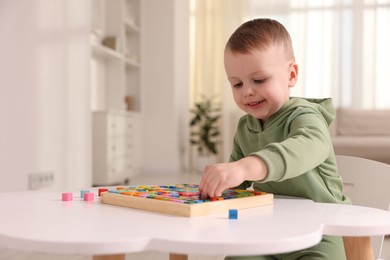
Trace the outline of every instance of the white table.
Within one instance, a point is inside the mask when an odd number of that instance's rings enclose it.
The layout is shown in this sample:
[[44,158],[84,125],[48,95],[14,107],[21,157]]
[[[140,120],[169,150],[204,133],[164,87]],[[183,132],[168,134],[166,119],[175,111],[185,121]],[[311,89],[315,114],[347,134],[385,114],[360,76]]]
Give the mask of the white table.
[[14,249],[36,252],[78,254],[105,255],[121,254],[151,250],[181,254],[234,255],[273,254],[303,249],[318,244],[323,234],[342,236],[366,236],[390,234],[390,213],[382,210],[357,206],[315,203],[309,200],[286,198],[275,198],[274,205],[241,210],[238,211],[238,220],[228,220],[228,213],[190,218],[173,216],[102,204],[96,196],[95,202],[86,202],[80,199],[78,193],[74,193],[74,200],[67,202],[61,201],[61,192],[13,192],[9,193],[0,193],[0,245]]

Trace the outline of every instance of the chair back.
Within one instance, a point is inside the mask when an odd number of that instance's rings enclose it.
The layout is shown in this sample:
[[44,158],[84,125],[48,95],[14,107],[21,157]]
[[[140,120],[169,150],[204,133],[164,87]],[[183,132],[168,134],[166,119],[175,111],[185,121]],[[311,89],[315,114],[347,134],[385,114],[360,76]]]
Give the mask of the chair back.
[[[338,170],[341,177],[342,177],[344,185],[344,194],[352,200],[352,204],[388,210],[390,201],[390,191],[389,187],[390,181],[390,165],[383,163],[367,159],[356,157],[341,155],[336,156]],[[372,247],[376,258],[378,257],[382,241],[382,237],[371,237]]]

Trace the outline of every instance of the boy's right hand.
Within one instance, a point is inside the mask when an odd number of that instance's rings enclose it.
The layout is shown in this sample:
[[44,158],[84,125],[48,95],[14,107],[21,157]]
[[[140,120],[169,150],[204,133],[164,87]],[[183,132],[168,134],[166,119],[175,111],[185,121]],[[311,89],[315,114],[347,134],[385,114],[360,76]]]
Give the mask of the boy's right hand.
[[209,197],[216,197],[221,196],[223,191],[232,187],[238,186],[239,185],[246,180],[261,180],[265,178],[267,174],[267,168],[264,162],[259,158],[254,156],[250,156],[234,162],[226,163],[222,163],[210,165],[206,166],[199,185],[199,191],[202,199],[205,199]]

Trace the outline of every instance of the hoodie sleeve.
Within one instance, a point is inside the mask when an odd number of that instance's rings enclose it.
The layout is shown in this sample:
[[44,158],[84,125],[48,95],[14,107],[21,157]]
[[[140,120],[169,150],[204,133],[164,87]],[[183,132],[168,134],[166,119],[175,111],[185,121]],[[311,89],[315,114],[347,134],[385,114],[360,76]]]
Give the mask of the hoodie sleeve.
[[328,124],[320,112],[310,108],[297,108],[288,120],[286,134],[287,138],[281,142],[270,143],[261,150],[251,154],[259,157],[265,162],[268,168],[268,176],[260,182],[277,181],[277,182],[296,177],[309,171],[315,168],[323,162],[329,155],[332,150],[332,145],[328,128]]
[[[233,143],[233,150],[230,158],[230,162],[236,161],[245,157],[241,150],[239,145],[238,145],[236,137],[235,136]],[[244,181],[244,182],[233,188],[238,189],[245,189],[249,188],[252,184],[254,182],[250,181]]]

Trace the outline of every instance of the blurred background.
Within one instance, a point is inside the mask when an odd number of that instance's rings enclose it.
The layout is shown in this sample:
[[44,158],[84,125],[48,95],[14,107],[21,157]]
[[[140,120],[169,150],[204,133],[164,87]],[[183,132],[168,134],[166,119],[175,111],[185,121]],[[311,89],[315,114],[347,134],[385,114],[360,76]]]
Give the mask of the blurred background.
[[[157,182],[165,178],[191,174],[199,177],[204,156],[206,163],[228,161],[236,123],[241,113],[234,104],[223,68],[223,50],[228,37],[243,22],[258,17],[269,17],[279,20],[290,32],[300,70],[298,83],[292,90],[292,95],[313,98],[332,97],[336,109],[381,113],[380,122],[388,122],[390,102],[390,65],[390,0],[277,0],[271,1],[245,0],[34,0],[0,0],[0,191],[51,189],[55,190],[76,189],[93,185],[111,185],[131,183],[139,177],[158,176]],[[385,128],[372,122],[366,122],[370,128]],[[377,142],[383,144],[386,131]],[[209,127],[209,132],[204,132],[204,126]],[[352,143],[362,140],[356,137]]]

